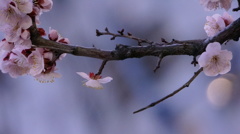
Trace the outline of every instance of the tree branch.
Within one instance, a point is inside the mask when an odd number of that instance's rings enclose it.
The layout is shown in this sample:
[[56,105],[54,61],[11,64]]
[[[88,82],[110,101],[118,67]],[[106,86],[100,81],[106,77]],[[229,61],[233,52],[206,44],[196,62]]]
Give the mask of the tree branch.
[[237,41],[240,36],[240,18],[231,24],[218,34],[210,38],[194,40],[178,41],[175,40],[169,43],[156,43],[152,45],[144,46],[128,46],[120,44],[116,46],[115,50],[110,51],[102,50],[94,48],[89,48],[78,46],[68,45],[55,42],[44,38],[39,35],[37,28],[35,24],[30,27],[31,40],[33,44],[37,47],[48,48],[59,52],[60,53],[66,53],[78,56],[83,56],[101,59],[110,61],[111,60],[122,60],[130,58],[140,58],[146,56],[153,56],[158,57],[160,54],[163,57],[170,55],[184,55],[197,56],[204,52],[207,45],[212,42],[216,42],[223,43],[229,40],[233,40]]

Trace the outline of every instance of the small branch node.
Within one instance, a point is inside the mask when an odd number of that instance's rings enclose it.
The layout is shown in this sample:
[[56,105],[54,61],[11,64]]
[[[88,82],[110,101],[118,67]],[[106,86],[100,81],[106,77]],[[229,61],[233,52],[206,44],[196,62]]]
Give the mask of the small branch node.
[[197,59],[196,61],[196,56],[193,56],[193,61],[190,63],[193,64],[196,68],[196,66],[198,63]]
[[128,36],[132,36],[132,34],[128,32],[127,34]]
[[111,40],[115,40],[116,36],[114,36],[109,39]]
[[120,30],[122,31],[117,31],[120,35],[124,35],[124,29]]
[[108,34],[109,32],[109,31],[107,27],[106,26],[105,30]]
[[161,42],[168,44],[170,42],[168,42],[163,38],[161,38]]
[[96,31],[96,36],[100,36],[103,35],[97,28]]

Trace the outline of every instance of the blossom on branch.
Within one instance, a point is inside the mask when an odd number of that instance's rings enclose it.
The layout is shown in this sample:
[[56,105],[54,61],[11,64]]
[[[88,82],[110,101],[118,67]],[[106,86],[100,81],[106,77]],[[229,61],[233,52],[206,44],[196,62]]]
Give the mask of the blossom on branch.
[[3,54],[6,56],[2,57],[0,64],[0,68],[3,74],[4,73],[9,73],[10,76],[14,78],[17,78],[19,76],[25,75],[29,73],[30,69],[30,65],[28,61],[26,56],[21,52],[17,50],[13,50],[13,51]]
[[230,71],[231,67],[231,62],[230,62],[232,58],[232,52],[227,50],[221,50],[221,46],[220,43],[216,42],[208,44],[207,49],[206,47],[206,52],[203,52],[200,56],[198,60],[199,66],[204,68],[203,69],[204,73],[208,76],[216,76],[219,74],[225,74]]
[[36,7],[37,7],[43,11],[46,12],[52,9],[53,3],[53,1],[51,0],[34,0],[35,6]]
[[54,82],[55,77],[56,78],[60,78],[61,76],[61,74],[55,72],[56,68],[55,70],[55,65],[54,68],[53,68],[48,72],[49,71],[45,71],[33,77],[37,78],[35,79],[41,83],[49,83],[50,81],[50,83]]
[[31,13],[33,9],[33,4],[32,0],[13,0],[13,2],[15,2],[17,6],[17,7],[19,10],[20,11],[23,13],[27,13],[25,14],[30,13]]
[[207,21],[204,27],[205,32],[206,32],[209,37],[213,37],[215,35],[219,32],[223,30],[223,29],[234,21],[233,17],[226,12],[223,12],[225,13],[221,16],[220,14],[215,14],[212,16],[207,16],[206,19]]
[[206,10],[215,10],[220,7],[220,8],[224,8],[226,10],[230,10],[228,9],[232,6],[231,5],[232,0],[200,0],[200,4],[204,6]]
[[100,84],[104,84],[109,82],[114,78],[108,77],[102,78],[101,76],[93,73],[89,73],[89,75],[83,72],[78,72],[76,73],[87,80],[84,84],[86,86],[92,88],[99,89],[103,89],[103,86]]

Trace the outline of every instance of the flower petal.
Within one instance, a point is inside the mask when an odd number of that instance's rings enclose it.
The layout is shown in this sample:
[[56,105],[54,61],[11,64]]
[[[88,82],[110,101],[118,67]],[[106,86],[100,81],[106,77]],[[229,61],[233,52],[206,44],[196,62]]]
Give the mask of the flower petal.
[[104,84],[109,82],[114,79],[110,77],[104,77],[106,78],[98,79],[99,82]]
[[220,43],[216,42],[212,43],[209,43],[206,49],[206,51],[210,52],[210,53],[221,50],[221,46]]
[[96,80],[90,79],[92,80],[89,80],[85,83],[84,84],[85,86],[97,89],[103,89],[103,86],[98,82],[100,81]]
[[83,72],[76,72],[76,73],[85,79],[90,80],[91,80],[91,79],[88,74],[87,74]]

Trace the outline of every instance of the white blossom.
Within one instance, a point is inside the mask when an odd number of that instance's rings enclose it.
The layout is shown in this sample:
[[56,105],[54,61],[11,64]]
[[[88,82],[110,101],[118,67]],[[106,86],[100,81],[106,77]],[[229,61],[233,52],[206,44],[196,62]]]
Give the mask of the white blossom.
[[90,73],[89,75],[83,72],[78,72],[76,73],[87,80],[84,84],[86,86],[92,88],[99,89],[103,89],[103,86],[100,84],[104,84],[109,82],[114,78],[108,77],[103,78],[99,75],[97,75],[93,73]]
[[220,43],[216,42],[208,44],[207,49],[206,47],[206,52],[203,52],[200,56],[198,60],[199,66],[204,68],[203,69],[204,73],[208,76],[215,76],[219,74],[225,74],[230,71],[231,68],[231,64],[230,60],[232,59],[232,52],[227,50],[221,50],[221,46]]

